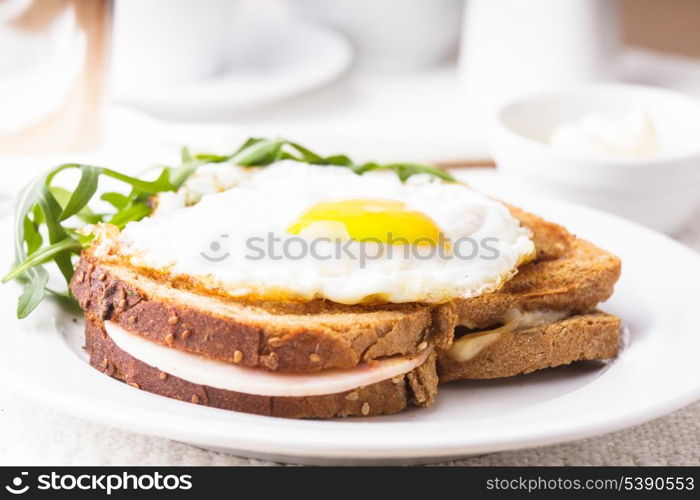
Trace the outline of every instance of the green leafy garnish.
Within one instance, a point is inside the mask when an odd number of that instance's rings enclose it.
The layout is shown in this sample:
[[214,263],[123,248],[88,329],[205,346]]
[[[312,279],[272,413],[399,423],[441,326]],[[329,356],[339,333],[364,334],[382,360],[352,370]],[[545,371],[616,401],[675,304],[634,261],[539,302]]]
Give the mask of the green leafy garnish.
[[[178,190],[200,165],[225,162],[245,167],[263,167],[281,160],[289,160],[318,165],[346,167],[358,175],[375,170],[393,170],[402,182],[417,174],[427,174],[449,182],[456,182],[452,176],[439,168],[415,163],[400,163],[380,164],[372,162],[356,164],[346,155],[322,156],[296,143],[282,139],[250,138],[230,155],[200,154],[193,155],[184,147],[181,153],[182,165],[175,167],[160,166],[155,181],[129,176],[108,168],[74,163],[61,165],[41,175],[25,187],[18,196],[14,219],[14,266],[2,279],[3,284],[14,279],[24,286],[17,305],[17,318],[25,318],[36,308],[48,292],[71,301],[70,291],[65,295],[47,288],[49,275],[44,265],[53,262],[68,283],[74,272],[74,259],[93,239],[78,232],[78,227],[67,223],[73,218],[88,224],[105,222],[113,224],[121,229],[129,222],[141,220],[152,212],[151,198],[159,193]],[[127,193],[105,192],[99,197],[113,209],[106,213],[95,212],[87,205],[95,197],[101,177],[108,177],[124,183]],[[81,178],[71,191],[53,184],[57,175],[68,170],[78,170]]]
[[413,163],[397,163],[381,164],[370,162],[357,164],[346,155],[335,155],[324,157],[304,147],[297,143],[281,139],[250,138],[239,149],[230,155],[225,156],[204,154],[195,155],[193,159],[213,163],[229,162],[243,166],[265,166],[281,160],[292,160],[317,165],[337,166],[349,168],[358,175],[375,170],[390,170],[395,172],[401,181],[406,181],[409,177],[419,174],[427,174],[449,182],[457,181],[449,173],[437,167]]

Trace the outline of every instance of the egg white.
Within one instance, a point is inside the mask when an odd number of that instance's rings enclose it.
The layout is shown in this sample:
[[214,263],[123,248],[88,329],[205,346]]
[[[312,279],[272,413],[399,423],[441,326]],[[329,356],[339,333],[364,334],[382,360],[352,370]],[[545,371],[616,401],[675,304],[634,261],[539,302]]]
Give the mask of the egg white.
[[[204,286],[232,296],[253,296],[262,298],[307,300],[322,298],[341,303],[352,304],[374,300],[393,302],[441,302],[459,297],[468,298],[495,289],[516,272],[519,264],[534,254],[529,230],[521,226],[504,205],[481,194],[460,183],[446,183],[427,176],[415,176],[402,184],[392,172],[372,172],[359,176],[343,167],[323,167],[283,161],[245,176],[231,189],[206,194],[193,206],[159,211],[157,215],[127,225],[114,243],[132,265],[167,272],[171,276],[187,276]],[[307,253],[303,259],[276,258],[269,253],[270,235],[278,239],[279,250],[292,235],[286,230],[296,217],[318,202],[348,198],[398,200],[404,202],[407,210],[419,211],[431,218],[451,242],[467,236],[478,244],[485,238],[495,238],[489,245],[497,249],[498,257],[489,259],[493,252],[481,252],[470,259],[445,256],[426,259],[396,247],[377,258],[361,261],[359,257],[363,249],[370,255],[376,255],[375,243],[349,241],[346,247],[355,257],[333,254],[334,243],[317,244],[317,254],[332,255],[332,259],[320,260]],[[262,253],[251,250],[251,238],[262,238],[253,245],[264,250],[265,255],[255,261],[249,257]],[[291,245],[296,256],[299,245]],[[301,235],[308,240],[317,235]]]

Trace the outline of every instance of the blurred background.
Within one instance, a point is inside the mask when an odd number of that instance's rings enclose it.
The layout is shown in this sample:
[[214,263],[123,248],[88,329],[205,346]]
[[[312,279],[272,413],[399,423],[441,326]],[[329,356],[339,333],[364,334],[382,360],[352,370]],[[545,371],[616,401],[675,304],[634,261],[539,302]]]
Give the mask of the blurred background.
[[311,144],[324,152],[347,151],[366,158],[426,160],[451,165],[489,164],[494,157],[487,140],[488,124],[498,107],[520,96],[592,81],[634,82],[700,95],[700,1],[685,0],[305,0],[0,0],[0,184],[15,186],[37,168],[38,158],[98,158],[127,168],[175,158],[181,145],[226,151],[250,135],[281,135]]

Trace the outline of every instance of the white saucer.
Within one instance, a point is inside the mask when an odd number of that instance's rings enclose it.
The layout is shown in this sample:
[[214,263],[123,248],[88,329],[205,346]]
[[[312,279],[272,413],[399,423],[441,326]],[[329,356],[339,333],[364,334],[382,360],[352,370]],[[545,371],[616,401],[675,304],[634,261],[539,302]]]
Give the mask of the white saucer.
[[178,83],[154,84],[138,77],[116,78],[114,96],[118,101],[165,118],[185,120],[216,119],[229,113],[275,102],[329,83],[345,72],[352,62],[353,52],[349,42],[336,31],[299,20],[282,22],[274,19],[264,24],[259,18],[257,22],[243,23],[236,32],[232,33],[227,66],[216,76],[206,79]]
[[[28,320],[16,321],[14,313],[18,286],[0,286],[0,317],[3,327],[3,347],[0,351],[0,381],[26,397],[84,419],[137,432],[155,435],[240,455],[315,464],[399,462],[414,463],[581,439],[645,422],[688,404],[700,397],[700,365],[697,361],[700,343],[694,311],[700,298],[700,256],[665,236],[605,213],[556,201],[509,196],[511,200],[533,212],[563,224],[578,235],[591,240],[622,257],[624,271],[612,299],[601,308],[621,317],[629,332],[620,357],[608,365],[580,364],[503,380],[453,383],[441,387],[437,405],[427,409],[411,409],[398,415],[365,419],[352,418],[329,421],[301,421],[241,414],[181,402],[143,392],[109,378],[88,366],[82,347],[81,320],[47,301]],[[0,262],[11,262],[8,218],[0,226],[1,239]]]

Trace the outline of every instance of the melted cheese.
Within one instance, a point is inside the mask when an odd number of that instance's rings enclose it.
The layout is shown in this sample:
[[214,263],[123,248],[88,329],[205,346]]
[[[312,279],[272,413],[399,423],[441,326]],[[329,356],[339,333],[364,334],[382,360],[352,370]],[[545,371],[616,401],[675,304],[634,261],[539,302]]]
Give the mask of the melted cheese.
[[517,330],[522,329],[549,324],[560,320],[567,316],[567,313],[558,311],[534,311],[522,312],[515,310],[511,310],[507,315],[506,323],[502,326],[472,334],[468,334],[456,340],[448,352],[449,356],[456,361],[461,362],[469,361],[479,354],[482,350],[501,338],[505,334],[513,332]]

